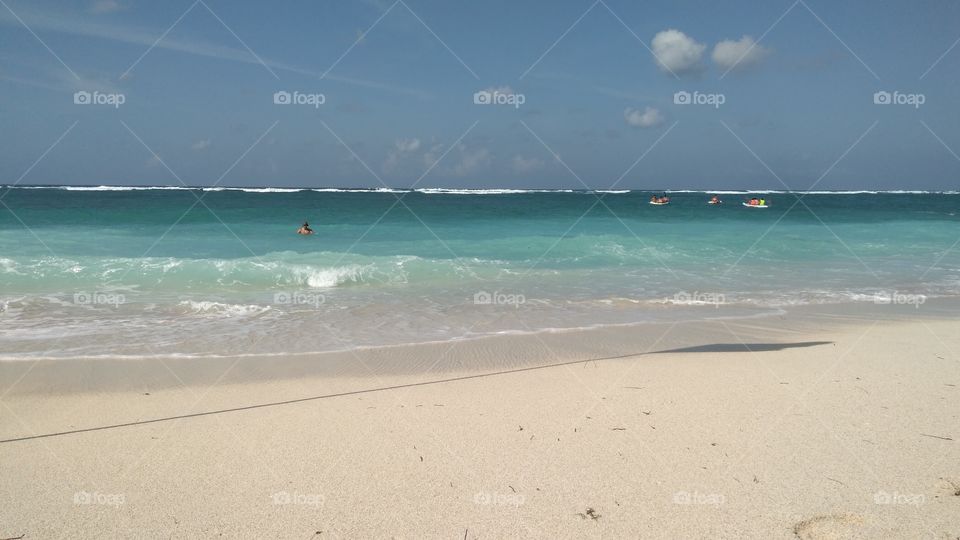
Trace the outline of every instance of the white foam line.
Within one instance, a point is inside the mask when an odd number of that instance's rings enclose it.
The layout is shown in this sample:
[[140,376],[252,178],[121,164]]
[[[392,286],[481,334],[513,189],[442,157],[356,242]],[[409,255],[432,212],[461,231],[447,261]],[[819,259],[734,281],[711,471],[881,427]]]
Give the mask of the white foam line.
[[309,191],[323,193],[407,193],[411,191],[424,194],[483,195],[550,193],[563,193],[586,194],[597,193],[616,194],[639,193],[692,193],[736,195],[745,194],[792,194],[825,195],[894,194],[917,194],[958,195],[960,191],[952,190],[816,190],[812,191],[788,190],[673,189],[657,190],[647,189],[597,190],[494,188],[421,188],[413,190],[398,188],[345,188],[327,187],[323,188],[259,187],[233,187],[177,186],[131,186],[109,185],[91,186],[69,185],[40,185],[32,186],[1,186],[7,189],[37,190],[42,189],[73,191],[135,191],[168,190],[237,191],[251,193],[293,193]]
[[414,191],[425,194],[486,195],[515,194],[544,193],[575,193],[575,190],[565,189],[558,189],[554,190],[542,189],[493,189],[467,189],[445,188],[421,188]]
[[[314,351],[286,352],[245,353],[221,355],[215,354],[195,354],[175,353],[146,355],[138,354],[58,356],[8,356],[0,355],[0,362],[33,361],[105,360],[193,359],[198,360],[211,360],[227,358],[241,358],[260,357],[269,358],[290,356],[295,357],[329,354],[353,353],[359,351],[387,349],[399,347],[412,347],[487,339],[503,335],[534,335],[544,333],[568,333],[581,331],[600,330],[607,328],[636,327],[653,324],[663,324],[671,321],[650,320],[638,322],[620,323],[602,323],[594,325],[570,327],[552,327],[529,330],[511,330],[456,336],[446,339],[379,345],[367,345],[348,348]],[[721,319],[728,320],[753,319],[785,315],[785,310],[772,305],[769,311],[744,315],[720,316],[678,321],[682,323],[695,323]]]

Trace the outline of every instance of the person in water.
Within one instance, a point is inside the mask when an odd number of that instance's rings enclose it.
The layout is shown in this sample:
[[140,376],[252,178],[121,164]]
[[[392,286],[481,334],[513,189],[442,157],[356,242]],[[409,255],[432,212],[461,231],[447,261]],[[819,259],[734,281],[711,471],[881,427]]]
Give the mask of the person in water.
[[310,228],[308,222],[305,221],[303,225],[298,229],[297,234],[304,235],[308,235],[313,234],[314,231]]

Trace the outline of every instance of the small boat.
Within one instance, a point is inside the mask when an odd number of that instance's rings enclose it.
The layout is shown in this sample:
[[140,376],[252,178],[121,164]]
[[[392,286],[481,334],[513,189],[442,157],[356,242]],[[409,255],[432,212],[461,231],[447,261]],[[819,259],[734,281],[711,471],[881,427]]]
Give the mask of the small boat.
[[659,206],[663,206],[669,204],[670,198],[665,195],[667,194],[663,193],[659,196],[654,194],[650,199],[649,204]]
[[764,204],[751,204],[747,202],[742,202],[743,206],[750,208],[768,208],[769,206],[770,205]]
[[723,203],[723,201],[719,199],[710,199],[707,204],[712,205],[719,205]]

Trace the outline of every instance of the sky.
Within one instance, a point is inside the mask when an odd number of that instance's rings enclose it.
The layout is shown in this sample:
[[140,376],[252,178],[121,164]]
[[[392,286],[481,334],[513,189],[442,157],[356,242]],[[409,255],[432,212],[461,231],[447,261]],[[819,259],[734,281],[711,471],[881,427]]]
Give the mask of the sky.
[[0,184],[162,185],[632,189],[960,189],[960,1],[895,2],[804,0],[739,1],[600,0],[514,1],[393,0],[252,2],[243,0],[84,0],[52,1],[0,0]]

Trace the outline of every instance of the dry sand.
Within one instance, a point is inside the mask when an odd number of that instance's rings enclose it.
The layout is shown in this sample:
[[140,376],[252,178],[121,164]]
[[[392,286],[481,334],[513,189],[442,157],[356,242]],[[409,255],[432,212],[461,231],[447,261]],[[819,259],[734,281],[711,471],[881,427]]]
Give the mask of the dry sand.
[[[121,361],[87,360],[2,363],[0,367],[0,538],[534,538],[960,538],[960,322],[942,317],[885,320],[822,312],[803,316],[523,336],[314,356],[233,359]],[[157,419],[161,421],[94,430],[88,429]]]

